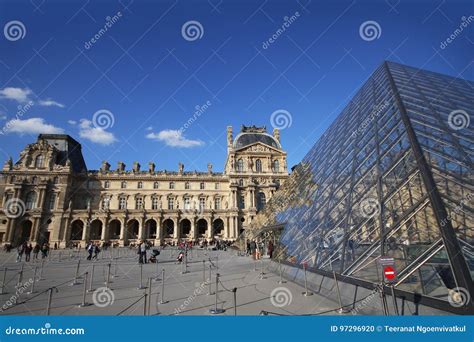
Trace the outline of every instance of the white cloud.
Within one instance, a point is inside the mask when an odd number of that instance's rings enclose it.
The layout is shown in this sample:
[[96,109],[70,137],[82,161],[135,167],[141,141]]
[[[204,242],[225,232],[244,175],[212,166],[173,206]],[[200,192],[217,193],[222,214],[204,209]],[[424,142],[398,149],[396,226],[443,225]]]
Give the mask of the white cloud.
[[16,133],[21,135],[28,134],[42,134],[40,133],[49,134],[60,134],[65,133],[63,129],[50,124],[46,123],[43,118],[30,118],[25,120],[17,119],[13,119],[7,122],[4,129],[5,133]]
[[192,140],[185,138],[180,130],[163,130],[158,133],[154,133],[152,132],[146,135],[146,138],[160,141],[164,142],[167,146],[176,147],[189,148],[199,146],[203,146],[204,142],[197,140]]
[[31,94],[32,93],[30,89],[26,88],[25,89],[12,87],[5,87],[7,88],[0,89],[0,97],[16,101],[22,103],[28,101],[30,93]]
[[42,100],[38,101],[38,104],[42,106],[56,106],[62,108],[66,107],[62,104],[56,101],[49,99],[45,100]]
[[105,130],[99,127],[94,127],[91,121],[86,119],[81,119],[79,125],[80,130],[79,131],[79,136],[92,142],[103,145],[109,145],[117,141],[117,140],[113,133],[105,131]]
[[73,120],[68,120],[68,124],[72,125],[76,125],[77,123],[77,121]]
[[151,131],[153,128],[154,127],[150,126],[146,128],[147,131]]

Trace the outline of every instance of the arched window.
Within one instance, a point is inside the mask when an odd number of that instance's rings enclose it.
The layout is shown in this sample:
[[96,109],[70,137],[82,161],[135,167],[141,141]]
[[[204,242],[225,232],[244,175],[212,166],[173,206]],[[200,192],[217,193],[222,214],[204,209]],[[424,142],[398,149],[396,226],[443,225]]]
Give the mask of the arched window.
[[141,181],[137,183],[137,188],[141,189],[142,187],[143,189],[143,181],[142,183]]
[[204,190],[205,188],[205,184],[206,183],[202,182],[200,184],[200,190]]
[[169,189],[174,189],[175,187],[175,183],[174,182],[170,182],[169,185]]
[[108,180],[104,182],[104,188],[108,189],[109,187],[110,189],[110,183]]
[[44,163],[44,155],[38,155],[35,160],[35,167],[38,168],[42,168]]
[[256,171],[257,173],[261,173],[262,171],[262,163],[260,159],[257,159],[256,162]]
[[244,186],[244,182],[243,179],[239,179],[239,186],[242,186],[240,187]]
[[121,188],[123,189],[127,187],[127,182],[126,181],[122,181],[121,184]]
[[242,159],[238,159],[236,167],[237,167],[237,172],[243,172],[244,170],[244,164]]
[[266,197],[264,193],[263,192],[259,192],[257,196],[257,211],[261,210],[265,207],[266,201]]
[[158,189],[159,187],[159,182],[156,182],[155,180],[154,185],[154,189]]
[[279,161],[278,160],[274,160],[273,163],[273,172],[274,172],[278,173],[280,168],[279,163]]
[[26,204],[25,202],[26,209],[31,209],[35,208],[36,202],[36,192],[32,191],[28,193],[26,197]]
[[185,183],[185,188],[186,190],[190,189],[190,183],[188,182]]

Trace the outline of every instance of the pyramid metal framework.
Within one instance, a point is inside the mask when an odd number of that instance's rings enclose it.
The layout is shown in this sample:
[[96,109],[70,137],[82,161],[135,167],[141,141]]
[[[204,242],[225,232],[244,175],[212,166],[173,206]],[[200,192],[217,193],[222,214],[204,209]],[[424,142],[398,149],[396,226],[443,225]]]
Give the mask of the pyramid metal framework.
[[[397,276],[393,284],[399,293],[407,294],[408,299],[457,313],[472,313],[474,293],[474,185],[473,162],[474,133],[469,114],[474,112],[474,82],[385,61],[365,83],[332,124],[293,171],[290,177],[252,224],[254,233],[273,227],[281,227],[277,251],[284,261],[299,265],[305,263],[314,270],[323,274],[334,271],[344,280],[362,285],[383,283],[380,261],[381,256],[394,259]],[[458,294],[453,302],[452,294]]]

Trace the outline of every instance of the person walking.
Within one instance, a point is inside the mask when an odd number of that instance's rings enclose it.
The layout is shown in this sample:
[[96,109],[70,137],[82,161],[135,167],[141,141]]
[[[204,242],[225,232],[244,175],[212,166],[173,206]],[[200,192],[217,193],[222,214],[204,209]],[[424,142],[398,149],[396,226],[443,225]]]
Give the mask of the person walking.
[[20,244],[17,248],[17,255],[16,262],[20,262],[22,261],[22,257],[25,250],[24,244]]
[[94,254],[92,258],[93,259],[98,260],[98,255],[100,252],[99,244],[97,243],[98,244],[94,244],[93,248],[93,252]]
[[42,254],[42,259],[46,258],[48,256],[49,250],[49,245],[46,243],[44,243],[41,250]]
[[34,248],[33,251],[33,257],[36,261],[38,259],[38,255],[40,251],[40,247],[38,243],[36,243]]
[[144,240],[142,240],[142,241],[138,248],[139,248],[139,262],[140,264],[145,263],[147,263],[146,250],[146,244]]
[[250,252],[252,256],[252,257],[255,261],[256,257],[256,252],[257,246],[255,240],[252,240],[250,243]]
[[25,261],[29,262],[30,260],[31,253],[33,249],[32,244],[31,246],[31,242],[25,249]]
[[92,242],[87,246],[87,250],[88,254],[87,260],[91,260],[92,259],[92,255],[94,250],[94,244]]
[[269,258],[272,259],[274,247],[273,242],[270,240],[268,244],[267,250],[268,252]]

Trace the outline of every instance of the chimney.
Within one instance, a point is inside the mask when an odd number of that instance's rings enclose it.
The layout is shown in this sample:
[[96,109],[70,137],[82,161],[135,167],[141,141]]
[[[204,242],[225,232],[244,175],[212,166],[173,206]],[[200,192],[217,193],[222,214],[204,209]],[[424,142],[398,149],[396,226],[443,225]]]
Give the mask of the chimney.
[[119,161],[117,165],[117,171],[120,172],[124,172],[125,170],[125,164],[123,162]]
[[155,169],[155,164],[153,162],[149,162],[148,167],[149,165],[149,173],[154,173]]
[[110,169],[110,165],[107,161],[103,161],[101,167],[100,171],[104,172],[108,172]]
[[232,126],[227,126],[227,144],[228,154],[231,151],[233,143],[233,135]]
[[273,136],[280,144],[280,133],[278,128],[274,128],[273,131]]

